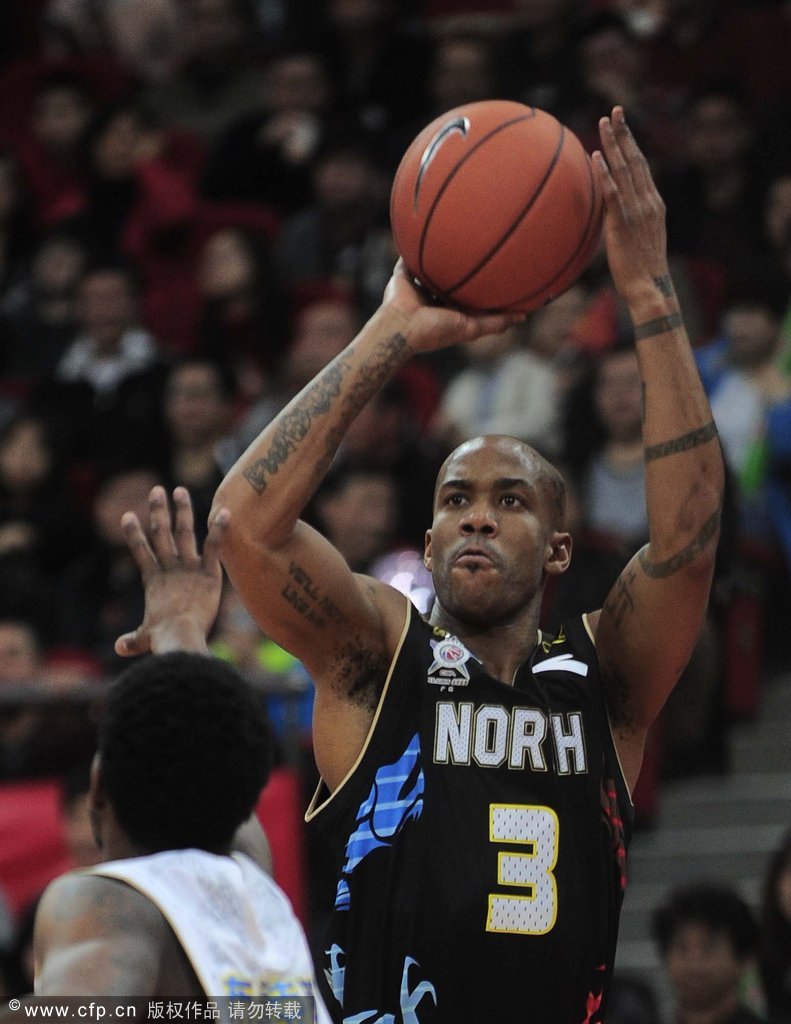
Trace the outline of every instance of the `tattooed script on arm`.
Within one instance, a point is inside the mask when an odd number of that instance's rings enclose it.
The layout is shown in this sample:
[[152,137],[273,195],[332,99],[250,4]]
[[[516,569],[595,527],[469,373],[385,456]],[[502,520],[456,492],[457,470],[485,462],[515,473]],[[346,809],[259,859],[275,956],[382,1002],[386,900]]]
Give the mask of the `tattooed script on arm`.
[[334,625],[342,622],[343,616],[339,608],[326,595],[322,595],[312,578],[301,566],[292,561],[289,566],[289,574],[293,582],[287,582],[281,591],[281,595],[292,607],[296,612],[314,626],[320,629],[329,624]]
[[[271,478],[288,462],[292,454],[296,452],[316,422],[334,413],[334,420],[330,418],[324,450],[314,466],[314,477],[320,477],[326,471],[349,425],[363,406],[405,360],[407,341],[401,334],[395,334],[379,344],[369,360],[355,370],[347,353],[343,353],[325,368],[291,410],[281,415],[267,452],[244,471],[244,476],[259,495],[265,491]],[[354,379],[344,395],[344,378],[350,373],[354,373]],[[335,409],[340,401],[340,410]]]

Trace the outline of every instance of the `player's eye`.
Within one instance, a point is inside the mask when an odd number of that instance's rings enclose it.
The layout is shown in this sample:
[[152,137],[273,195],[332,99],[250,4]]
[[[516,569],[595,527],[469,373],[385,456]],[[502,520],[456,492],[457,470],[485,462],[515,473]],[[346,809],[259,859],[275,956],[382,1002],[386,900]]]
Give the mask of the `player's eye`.
[[458,493],[450,493],[446,499],[446,504],[452,507],[461,507],[467,500],[466,494]]
[[501,503],[507,507],[515,507],[523,504],[522,499],[518,495],[512,494],[504,494],[501,498]]

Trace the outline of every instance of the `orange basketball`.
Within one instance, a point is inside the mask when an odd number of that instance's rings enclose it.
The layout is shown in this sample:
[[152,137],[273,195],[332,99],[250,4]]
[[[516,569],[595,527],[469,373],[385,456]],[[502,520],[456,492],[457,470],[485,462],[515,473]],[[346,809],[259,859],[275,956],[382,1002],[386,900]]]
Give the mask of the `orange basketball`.
[[509,101],[489,100],[458,107],[437,118],[418,134],[406,151],[395,174],[390,199],[390,219],[396,246],[410,271],[429,292],[464,309],[531,311],[565,291],[587,266],[597,248],[604,205],[589,157],[576,136],[546,111]]

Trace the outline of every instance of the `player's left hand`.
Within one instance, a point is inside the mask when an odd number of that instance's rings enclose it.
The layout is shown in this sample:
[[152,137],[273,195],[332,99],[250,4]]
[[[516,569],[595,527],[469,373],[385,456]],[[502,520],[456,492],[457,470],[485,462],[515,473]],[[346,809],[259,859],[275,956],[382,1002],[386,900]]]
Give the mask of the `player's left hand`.
[[127,512],[121,519],[128,547],[140,571],[145,593],[144,619],[138,629],[118,637],[115,646],[116,653],[124,657],[177,650],[187,650],[207,653],[206,638],[216,618],[221,594],[222,572],[218,551],[230,517],[228,511],[222,508],[214,514],[202,552],[197,551],[192,506],[188,491],[182,487],[175,488],[173,495],[174,514],[173,523],[165,489],[157,485],[149,494],[149,522],[147,535],[135,513]]
[[602,149],[593,154],[593,163],[605,203],[603,234],[610,270],[616,289],[627,304],[655,295],[668,298],[668,269],[665,215],[665,204],[657,189],[645,156],[637,144],[627,123],[622,106],[615,106],[610,117],[600,118],[599,127]]

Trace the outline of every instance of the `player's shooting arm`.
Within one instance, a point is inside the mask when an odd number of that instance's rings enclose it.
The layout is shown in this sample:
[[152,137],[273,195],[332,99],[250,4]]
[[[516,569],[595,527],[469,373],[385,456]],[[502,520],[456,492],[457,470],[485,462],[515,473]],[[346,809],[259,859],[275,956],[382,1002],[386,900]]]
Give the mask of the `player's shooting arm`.
[[351,343],[271,422],[230,471],[216,493],[215,504],[230,510],[230,523],[222,547],[223,564],[246,604],[267,635],[301,659],[321,690],[322,680],[330,678],[345,686],[338,665],[351,691],[366,675],[380,671],[403,623],[404,605],[401,597],[375,581],[354,576],[338,552],[299,517],[321,483],[348,428],[361,408],[415,352],[473,339],[484,333],[501,331],[517,318],[504,316],[468,317],[458,312],[425,305],[399,263],[387,290],[384,303]]
[[606,202],[605,239],[610,267],[616,287],[626,303],[633,322],[643,390],[643,415],[649,543],[628,563],[606,601],[596,623],[598,652],[614,731],[628,782],[636,782],[646,733],[670,693],[693,650],[706,613],[717,545],[724,481],[722,455],[711,411],[693,358],[667,264],[663,205],[645,160],[624,121],[619,107],[601,126],[602,144],[609,170],[596,158]]

